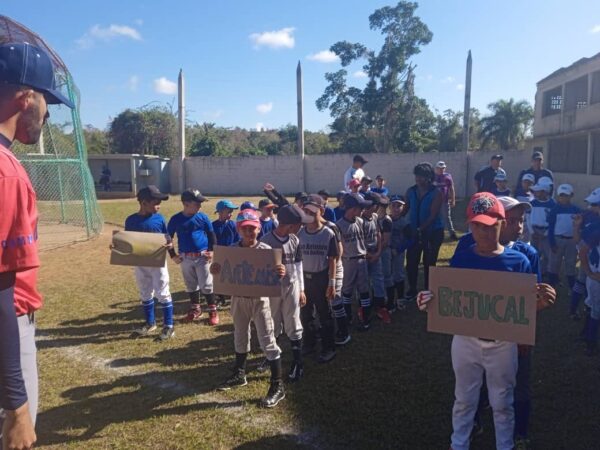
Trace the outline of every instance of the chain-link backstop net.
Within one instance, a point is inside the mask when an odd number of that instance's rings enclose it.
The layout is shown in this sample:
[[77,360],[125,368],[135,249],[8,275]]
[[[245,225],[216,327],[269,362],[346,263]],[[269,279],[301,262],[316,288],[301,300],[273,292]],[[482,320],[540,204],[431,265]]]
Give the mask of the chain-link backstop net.
[[0,15],[0,44],[14,42],[27,42],[45,50],[50,54],[55,68],[56,86],[77,106],[72,110],[63,105],[49,105],[50,118],[45,124],[39,144],[27,146],[14,142],[12,149],[28,172],[37,195],[40,218],[38,233],[41,248],[50,248],[92,237],[100,232],[103,222],[97,201],[93,182],[88,165],[86,148],[79,115],[79,92],[74,83],[70,73],[60,57],[37,35],[11,19]]

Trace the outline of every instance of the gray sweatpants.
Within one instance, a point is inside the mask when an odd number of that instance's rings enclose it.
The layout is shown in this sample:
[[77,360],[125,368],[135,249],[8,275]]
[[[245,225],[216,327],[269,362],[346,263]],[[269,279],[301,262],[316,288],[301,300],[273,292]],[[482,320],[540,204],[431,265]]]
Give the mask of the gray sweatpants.
[[231,307],[230,311],[234,324],[234,343],[236,353],[250,353],[251,331],[250,322],[253,321],[256,327],[258,340],[261,348],[265,354],[268,360],[272,361],[280,357],[281,351],[275,339],[273,321],[271,315],[270,302],[268,297],[253,298],[233,296],[231,300]]
[[[38,377],[36,353],[37,351],[35,343],[35,321],[27,315],[17,317],[20,339],[20,354],[21,368],[27,394],[29,411],[34,425],[35,426],[38,406]],[[4,415],[0,408],[0,431],[1,429]],[[2,445],[0,440],[0,450]]]
[[351,297],[355,289],[361,294],[369,292],[368,266],[365,258],[342,258],[344,271],[343,275],[342,296]]
[[182,254],[181,269],[186,288],[186,293],[200,291],[204,294],[211,294],[213,291],[213,277],[209,270],[210,265],[207,259],[203,256],[197,257],[192,257]]

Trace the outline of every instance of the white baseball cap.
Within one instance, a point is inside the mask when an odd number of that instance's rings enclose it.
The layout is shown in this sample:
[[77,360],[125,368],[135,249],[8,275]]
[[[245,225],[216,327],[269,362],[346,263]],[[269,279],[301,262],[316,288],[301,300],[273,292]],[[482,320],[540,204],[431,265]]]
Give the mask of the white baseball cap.
[[589,196],[585,198],[585,201],[591,204],[600,203],[600,187],[598,188],[596,188]]
[[545,177],[540,177],[537,183],[537,184],[541,184],[551,186],[555,185],[554,184],[553,180],[549,177],[543,176]]
[[445,168],[447,167],[445,162],[443,161],[439,161],[437,162],[435,167],[438,168]]
[[573,195],[574,191],[572,185],[568,184],[562,184],[558,186],[557,191],[557,195],[569,195],[569,196]]
[[528,202],[522,202],[512,197],[505,196],[501,196],[496,198],[503,204],[505,211],[508,211],[522,204],[526,212],[530,211],[532,207],[530,203]]
[[494,178],[494,181],[507,181],[507,177],[505,173],[500,173],[500,172],[496,174]]
[[536,184],[531,187],[531,190],[536,191],[540,191],[544,190],[547,192],[551,192],[553,184],[552,180],[548,177],[541,177]]
[[522,181],[530,181],[531,183],[535,183],[535,177],[534,175],[530,173],[523,174]]

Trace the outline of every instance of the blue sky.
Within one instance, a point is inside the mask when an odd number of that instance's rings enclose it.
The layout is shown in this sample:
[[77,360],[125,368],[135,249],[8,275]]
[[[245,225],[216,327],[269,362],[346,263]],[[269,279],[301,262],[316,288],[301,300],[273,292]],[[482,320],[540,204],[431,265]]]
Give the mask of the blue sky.
[[[372,48],[380,48],[381,36],[368,28],[368,16],[378,7],[396,4],[392,1],[338,0],[305,1],[269,0],[255,2],[241,1],[182,1],[90,0],[32,1],[25,10],[22,0],[3,0],[2,12],[39,33],[62,57],[70,69],[81,92],[81,115],[83,123],[105,128],[110,119],[126,108],[135,108],[154,102],[176,106],[176,95],[172,89],[180,67],[186,76],[188,119],[197,122],[214,122],[221,126],[264,127],[272,128],[296,122],[295,71],[297,62],[301,60],[304,76],[305,127],[311,130],[325,129],[331,120],[327,112],[318,112],[314,104],[326,86],[323,74],[340,68],[339,62],[330,62],[326,50],[338,40],[361,42]],[[470,48],[473,54],[472,105],[485,112],[487,104],[501,98],[534,100],[536,82],[558,68],[600,51],[600,2],[596,0],[506,0],[420,1],[417,13],[433,33],[433,41],[413,60],[417,65],[416,91],[436,110],[462,110],[466,55]],[[362,67],[358,64],[349,69],[351,83],[361,86],[366,81],[355,74]]]

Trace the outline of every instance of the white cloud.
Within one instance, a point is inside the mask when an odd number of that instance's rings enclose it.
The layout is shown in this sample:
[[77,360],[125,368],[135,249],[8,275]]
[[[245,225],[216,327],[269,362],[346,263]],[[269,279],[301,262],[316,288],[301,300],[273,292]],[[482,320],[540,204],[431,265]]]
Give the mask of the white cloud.
[[600,33],[600,24],[598,24],[594,26],[588,31],[593,34]]
[[128,88],[133,92],[137,91],[137,90],[139,83],[139,77],[136,75],[131,75],[128,81]]
[[308,60],[315,61],[323,63],[331,63],[339,61],[339,57],[333,52],[329,50],[323,50],[316,53],[308,55],[307,58]]
[[368,77],[367,73],[362,70],[359,70],[355,72],[354,71],[353,76],[355,78],[366,78]]
[[460,91],[464,91],[465,87],[464,84],[460,83],[456,85],[456,89]]
[[169,80],[165,77],[161,77],[154,80],[154,89],[156,93],[163,94],[172,95],[177,93],[178,89],[177,83]]
[[256,131],[260,132],[266,129],[263,123],[262,122],[258,122],[255,127]]
[[455,78],[451,76],[447,76],[441,80],[441,83],[444,84],[453,83],[455,80]]
[[295,39],[293,35],[295,28],[291,27],[287,27],[279,30],[259,33],[252,33],[249,37],[254,44],[254,48],[267,47],[274,49],[285,48],[293,48],[295,44]]
[[76,42],[79,48],[84,49],[91,48],[97,41],[107,42],[116,38],[126,38],[141,42],[142,37],[139,31],[132,27],[124,25],[111,24],[107,27],[102,27],[99,25],[94,25],[80,38]]
[[269,113],[272,109],[273,107],[273,103],[271,102],[267,102],[269,103],[263,103],[256,106],[256,111],[260,113],[261,114],[265,114]]

